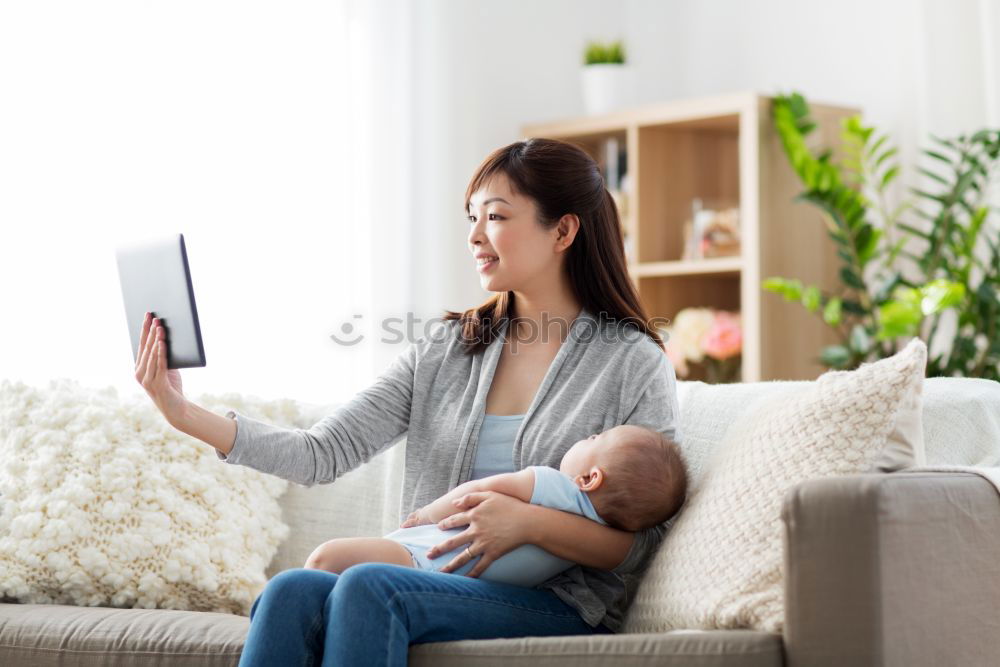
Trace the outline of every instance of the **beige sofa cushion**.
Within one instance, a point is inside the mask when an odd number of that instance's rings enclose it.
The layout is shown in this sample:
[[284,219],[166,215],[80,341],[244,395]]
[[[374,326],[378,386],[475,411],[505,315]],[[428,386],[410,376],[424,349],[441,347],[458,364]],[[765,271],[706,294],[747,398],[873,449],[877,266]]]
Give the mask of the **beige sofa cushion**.
[[604,667],[610,665],[617,667],[777,667],[784,665],[781,635],[768,633],[736,630],[732,631],[677,631],[661,634],[631,634],[582,635],[559,637],[529,637],[509,639],[469,640],[411,645],[409,653],[409,664],[413,667],[492,667],[500,664],[506,667]]
[[625,618],[624,632],[660,632],[677,628],[748,628],[780,633],[783,625],[782,534],[780,507],[786,491],[809,478],[848,474],[870,470],[882,461],[886,447],[913,448],[913,444],[891,442],[891,437],[917,437],[920,432],[920,398],[926,361],[926,345],[915,339],[896,355],[851,371],[830,371],[802,391],[772,395],[751,406],[730,426],[688,502],[651,563]]
[[[133,667],[236,667],[249,626],[248,618],[227,614],[165,610],[90,608],[56,605],[0,605],[0,664],[22,667],[91,666],[127,665]],[[781,667],[782,663],[782,641],[780,635],[741,631],[679,632],[660,635],[591,635],[462,641],[411,645],[409,663],[415,667],[522,665],[534,667],[640,666],[656,667]]]
[[106,667],[110,665],[190,667],[237,667],[249,626],[248,617],[225,613],[154,609],[124,609],[43,604],[0,604],[0,664],[22,667],[74,666],[81,667]]

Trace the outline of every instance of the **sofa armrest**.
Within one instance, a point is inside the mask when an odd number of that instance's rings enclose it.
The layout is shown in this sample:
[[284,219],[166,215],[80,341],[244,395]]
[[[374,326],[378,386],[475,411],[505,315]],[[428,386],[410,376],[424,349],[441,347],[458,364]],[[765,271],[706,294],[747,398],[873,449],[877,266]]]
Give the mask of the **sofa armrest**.
[[972,473],[899,473],[865,474],[812,480],[794,487],[785,497],[782,512],[785,534],[785,618],[784,639],[788,667],[839,665],[865,666],[978,665],[996,664],[1000,652],[1000,496],[992,483]]

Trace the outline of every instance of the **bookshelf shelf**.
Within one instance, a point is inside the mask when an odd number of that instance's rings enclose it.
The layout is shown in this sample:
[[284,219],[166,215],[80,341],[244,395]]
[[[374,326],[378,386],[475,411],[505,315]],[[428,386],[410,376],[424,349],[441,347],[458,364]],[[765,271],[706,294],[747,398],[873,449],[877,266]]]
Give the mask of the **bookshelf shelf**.
[[631,274],[635,277],[650,277],[687,275],[738,274],[742,268],[742,257],[721,257],[696,260],[684,260],[632,263],[629,268]]
[[[792,202],[802,188],[788,164],[770,120],[771,98],[751,91],[713,97],[660,103],[598,115],[523,126],[522,137],[554,137],[578,144],[606,168],[607,183],[619,204],[629,271],[650,317],[672,318],[685,307],[708,307],[741,312],[743,328],[742,380],[813,379],[824,370],[817,357],[821,345],[836,342],[833,334],[817,316],[760,288],[761,280],[772,275],[794,277],[832,289],[838,284],[836,254],[817,212],[806,204]],[[739,214],[740,254],[736,256],[685,259],[685,222],[691,219],[694,200],[729,203]],[[859,112],[856,108],[810,103],[818,128],[810,137],[816,148],[835,148],[839,145],[840,119]]]

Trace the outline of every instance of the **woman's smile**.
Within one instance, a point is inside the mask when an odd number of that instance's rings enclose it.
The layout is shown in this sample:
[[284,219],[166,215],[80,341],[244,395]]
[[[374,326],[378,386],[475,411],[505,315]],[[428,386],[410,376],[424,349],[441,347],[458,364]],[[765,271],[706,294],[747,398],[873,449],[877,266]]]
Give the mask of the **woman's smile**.
[[479,252],[475,256],[477,268],[480,272],[484,272],[495,267],[499,260],[498,256],[489,253]]

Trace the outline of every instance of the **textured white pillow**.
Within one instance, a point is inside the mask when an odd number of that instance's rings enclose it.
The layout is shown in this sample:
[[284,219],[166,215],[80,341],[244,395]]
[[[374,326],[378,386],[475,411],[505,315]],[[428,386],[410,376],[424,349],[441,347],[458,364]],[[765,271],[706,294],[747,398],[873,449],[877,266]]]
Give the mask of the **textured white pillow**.
[[[246,614],[266,582],[264,573],[280,542],[289,535],[277,500],[290,483],[245,467],[224,465],[211,447],[170,427],[143,393],[120,399],[112,386],[102,390],[82,388],[77,381],[62,379],[42,389],[4,380],[0,387],[0,596],[16,602],[196,610]],[[298,411],[295,402],[246,400],[236,394],[204,395],[195,402],[220,414],[233,408],[280,425],[296,426]]]
[[[661,632],[676,629],[748,628],[780,633],[784,619],[783,596],[781,503],[788,489],[810,478],[857,473],[879,467],[886,458],[885,449],[906,445],[892,440],[898,436],[919,434],[920,399],[926,362],[926,345],[916,338],[896,355],[849,371],[829,371],[799,393],[770,396],[744,411],[732,424],[707,465],[700,485],[690,493],[687,503],[650,564],[627,613],[623,632]],[[910,442],[911,450],[923,448]]]

